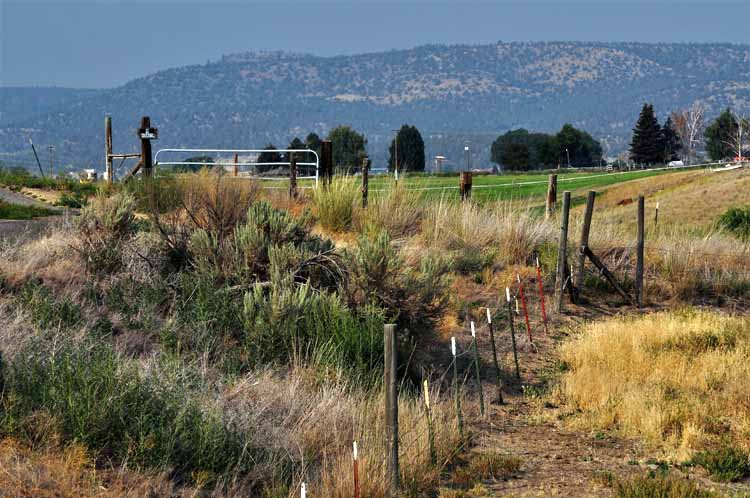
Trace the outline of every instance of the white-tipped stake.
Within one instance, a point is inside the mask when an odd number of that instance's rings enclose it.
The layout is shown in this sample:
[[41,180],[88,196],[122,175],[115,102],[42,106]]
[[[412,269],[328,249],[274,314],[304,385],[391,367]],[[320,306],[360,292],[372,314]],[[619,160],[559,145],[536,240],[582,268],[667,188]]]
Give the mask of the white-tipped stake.
[[355,461],[358,460],[358,454],[357,443],[355,440],[353,443],[353,458]]
[[424,393],[425,405],[426,405],[428,409],[430,407],[429,388],[428,382],[426,379],[423,381]]
[[540,267],[539,258],[540,257],[536,256],[536,266],[539,267]]
[[506,287],[506,296],[507,302],[511,302],[510,293],[509,287]]
[[519,303],[517,297],[514,297],[515,301],[515,310],[517,314],[520,314]]
[[451,337],[451,346],[452,354],[455,358],[456,354],[456,344],[455,337]]
[[659,208],[659,202],[657,202],[656,205],[656,209],[658,212]]
[[306,485],[303,481],[303,483],[301,483],[300,496],[302,498],[306,498]]
[[492,323],[491,316],[491,312],[489,308],[486,308],[487,320],[488,324],[490,324]]
[[471,333],[473,338],[475,338],[476,337],[475,324],[472,320],[470,323]]
[[520,285],[521,281],[520,276],[517,272],[517,281]]

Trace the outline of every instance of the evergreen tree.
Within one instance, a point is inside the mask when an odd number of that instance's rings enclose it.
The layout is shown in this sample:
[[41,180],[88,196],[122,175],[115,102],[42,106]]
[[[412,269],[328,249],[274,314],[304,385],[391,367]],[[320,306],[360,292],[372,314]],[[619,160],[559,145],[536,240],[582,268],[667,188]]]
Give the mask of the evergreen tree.
[[414,126],[404,124],[399,130],[397,134],[397,139],[392,140],[389,149],[389,160],[388,164],[389,171],[393,171],[395,166],[395,143],[398,142],[398,163],[400,172],[405,171],[425,171],[425,148],[423,139],[418,129]]
[[736,118],[728,107],[705,130],[706,150],[712,160],[717,161],[727,159],[733,157],[736,153],[734,145],[739,125]]
[[367,141],[365,137],[351,128],[350,126],[341,125],[331,130],[327,139],[332,141],[332,151],[334,168],[341,173],[350,173],[356,171],[361,167],[362,159],[366,154],[366,147]]
[[[256,162],[259,163],[275,163],[282,162],[283,158],[279,152],[277,152],[277,148],[270,142],[259,155]],[[277,168],[279,166],[269,165],[256,165],[256,171],[260,173],[266,172],[273,169]]]
[[307,135],[305,141],[306,147],[314,151],[319,154],[320,153],[321,141],[320,137],[316,133],[312,132]]
[[634,129],[633,134],[632,141],[630,145],[630,156],[633,161],[638,164],[655,164],[663,161],[663,143],[661,130],[654,112],[653,105],[649,104],[644,104]]
[[682,142],[673,124],[671,117],[668,117],[662,128],[661,145],[661,149],[663,153],[662,159],[665,164],[671,161],[675,161],[679,159],[679,153],[682,148]]

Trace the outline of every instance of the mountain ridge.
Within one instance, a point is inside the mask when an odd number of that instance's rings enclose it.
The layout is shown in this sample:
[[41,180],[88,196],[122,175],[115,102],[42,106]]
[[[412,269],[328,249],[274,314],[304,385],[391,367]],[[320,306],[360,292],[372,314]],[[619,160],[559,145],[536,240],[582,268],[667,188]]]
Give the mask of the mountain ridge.
[[331,128],[344,122],[367,134],[370,154],[376,164],[385,162],[391,130],[406,122],[417,125],[426,137],[428,158],[438,153],[460,161],[463,141],[469,140],[482,165],[488,165],[490,138],[511,128],[524,127],[530,130],[552,132],[568,121],[605,141],[605,151],[611,154],[624,150],[641,104],[653,101],[662,121],[666,114],[700,99],[713,115],[729,105],[744,113],[750,111],[750,45],[725,43],[560,42],[502,42],[484,45],[423,45],[419,47],[361,54],[327,56],[277,51],[248,51],[224,55],[216,61],[161,70],[66,104],[62,109],[0,126],[0,142],[7,157],[24,153],[24,134],[34,137],[35,142],[59,144],[71,156],[77,156],[99,167],[103,138],[102,119],[105,113],[113,114],[116,149],[136,149],[133,131],[140,115],[150,115],[164,146],[261,147],[270,141],[283,148],[295,135],[303,138],[311,130],[323,135]]

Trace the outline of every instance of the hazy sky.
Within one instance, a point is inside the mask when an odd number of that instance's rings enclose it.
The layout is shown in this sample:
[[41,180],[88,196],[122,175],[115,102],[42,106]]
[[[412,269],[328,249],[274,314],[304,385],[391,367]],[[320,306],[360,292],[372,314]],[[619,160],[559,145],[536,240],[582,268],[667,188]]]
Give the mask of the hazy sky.
[[164,68],[215,60],[223,54],[252,50],[280,50],[327,55],[345,54],[410,47],[431,43],[490,43],[498,41],[573,40],[594,41],[701,42],[750,43],[750,0],[715,1],[627,1],[619,0],[494,2],[460,1],[449,2],[407,1],[310,1],[182,2],[174,0],[86,1],[0,1],[0,85],[111,87]]

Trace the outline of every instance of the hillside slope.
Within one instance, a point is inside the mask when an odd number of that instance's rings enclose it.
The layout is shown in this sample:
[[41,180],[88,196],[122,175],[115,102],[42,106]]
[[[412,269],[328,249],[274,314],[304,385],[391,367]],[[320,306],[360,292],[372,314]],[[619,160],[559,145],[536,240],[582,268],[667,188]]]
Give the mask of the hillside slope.
[[65,156],[100,163],[104,113],[113,114],[116,149],[135,148],[132,132],[140,115],[148,114],[160,129],[161,146],[258,147],[270,141],[281,147],[295,136],[304,137],[310,130],[323,134],[337,124],[348,123],[368,134],[370,153],[377,163],[384,160],[391,129],[405,122],[416,124],[427,137],[428,157],[439,152],[461,163],[463,142],[470,139],[477,158],[486,165],[490,141],[500,132],[517,127],[552,132],[568,121],[585,128],[605,142],[609,154],[624,148],[642,102],[651,101],[662,114],[702,99],[714,114],[728,105],[746,113],[750,108],[750,46],[722,44],[560,43],[503,43],[475,46],[423,46],[412,49],[350,56],[324,57],[274,52],[227,55],[215,62],[166,70],[129,82],[123,86],[70,102],[59,111],[5,125],[0,131],[1,153],[25,151],[29,134],[39,143],[59,144]]

